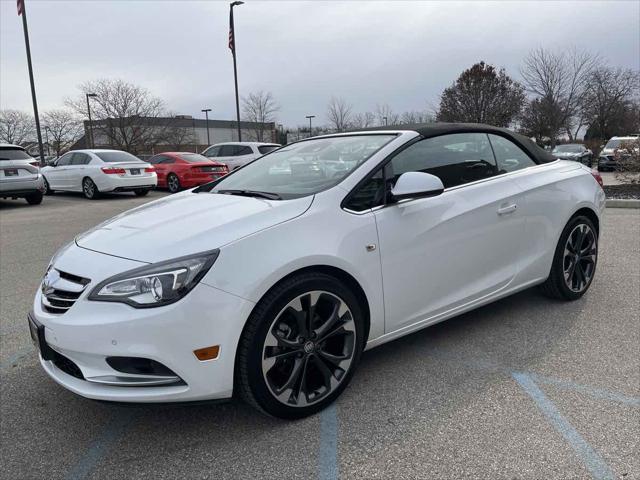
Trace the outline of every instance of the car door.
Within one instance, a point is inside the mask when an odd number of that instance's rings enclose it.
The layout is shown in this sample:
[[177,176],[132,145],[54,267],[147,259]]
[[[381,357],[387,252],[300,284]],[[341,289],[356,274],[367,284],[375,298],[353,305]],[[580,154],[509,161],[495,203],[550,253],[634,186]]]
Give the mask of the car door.
[[158,181],[158,185],[166,186],[167,169],[167,165],[164,163],[168,157],[161,155],[156,155],[149,159],[149,163],[154,167],[156,172]]
[[88,176],[86,165],[90,162],[91,158],[88,154],[81,152],[74,152],[71,159],[70,164],[65,171],[65,177],[67,184],[67,189],[74,191],[82,191],[82,181],[85,176]]
[[231,144],[220,145],[219,156],[215,159],[227,165],[230,171],[231,171],[239,166],[236,157],[240,147],[239,145]]
[[70,152],[61,156],[51,168],[46,172],[45,177],[52,190],[64,190],[68,189],[69,183],[66,174],[66,170],[70,167],[70,163],[74,152]]
[[436,197],[411,199],[386,205],[375,211],[383,276],[385,305],[385,328],[387,332],[408,328],[412,325],[430,322],[507,288],[518,272],[518,254],[524,234],[524,221],[518,209],[522,197],[520,189],[504,175],[500,175],[487,135],[483,133],[461,133],[420,140],[405,149],[392,158],[385,170],[386,182],[393,184],[403,172],[420,171],[437,175],[445,186],[445,192]]

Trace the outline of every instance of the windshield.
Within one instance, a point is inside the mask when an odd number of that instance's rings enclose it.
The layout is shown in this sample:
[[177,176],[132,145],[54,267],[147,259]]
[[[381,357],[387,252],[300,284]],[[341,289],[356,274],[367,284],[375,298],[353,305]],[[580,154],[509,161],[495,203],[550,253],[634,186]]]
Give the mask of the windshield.
[[203,155],[199,154],[181,154],[180,157],[181,159],[191,163],[214,163],[212,159],[208,158]]
[[283,199],[295,198],[313,194],[332,187],[337,184],[372,155],[396,136],[386,134],[358,135],[315,139],[292,144],[270,153],[249,164],[215,184],[212,193],[226,193],[223,191],[237,191],[266,192]]
[[582,146],[580,145],[569,144],[565,145],[561,145],[557,146],[554,150],[554,152],[576,153],[580,153],[582,150]]
[[96,152],[95,153],[102,161],[111,163],[120,162],[136,162],[141,163],[142,161],[138,158],[133,155],[123,151],[106,151]]
[[28,154],[24,150],[15,148],[0,148],[0,161],[5,160],[13,160],[32,159],[32,157]]

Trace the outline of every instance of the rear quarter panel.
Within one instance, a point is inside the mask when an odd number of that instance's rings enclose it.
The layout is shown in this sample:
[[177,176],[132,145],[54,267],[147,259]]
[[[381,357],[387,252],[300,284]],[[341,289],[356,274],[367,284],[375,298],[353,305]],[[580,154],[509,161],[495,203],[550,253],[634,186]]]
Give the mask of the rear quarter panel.
[[526,220],[526,240],[523,246],[519,278],[515,283],[523,283],[535,281],[544,281],[548,276],[557,244],[562,231],[569,220],[578,210],[586,207],[594,211],[599,218],[602,214],[605,206],[605,194],[591,174],[589,168],[576,162],[560,160],[555,162],[523,170],[521,174],[514,176],[514,180],[523,191],[524,197],[523,208]]

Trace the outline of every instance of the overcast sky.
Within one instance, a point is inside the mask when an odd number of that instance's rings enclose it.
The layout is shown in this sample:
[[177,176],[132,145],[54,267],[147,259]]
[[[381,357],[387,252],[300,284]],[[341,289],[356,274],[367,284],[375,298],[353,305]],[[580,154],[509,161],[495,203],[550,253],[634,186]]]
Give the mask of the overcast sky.
[[[574,46],[600,54],[612,66],[640,69],[640,1],[455,2],[323,1],[306,2],[249,0],[235,10],[240,95],[259,89],[271,91],[281,107],[277,120],[288,126],[305,125],[305,115],[316,114],[318,123],[326,122],[326,104],[332,95],[344,97],[359,111],[374,110],[377,103],[388,103],[396,111],[434,109],[440,93],[466,68],[481,60],[504,68],[517,79],[522,58],[534,47],[558,49]],[[201,117],[200,109],[210,106],[213,119],[235,118],[232,57],[228,46],[228,2],[198,1],[84,1],[26,0],[37,93],[41,111],[62,106],[64,97],[77,95],[79,82],[104,77],[121,78],[144,87],[164,100],[169,111]],[[32,111],[22,27],[15,0],[1,0],[0,5],[0,107]]]

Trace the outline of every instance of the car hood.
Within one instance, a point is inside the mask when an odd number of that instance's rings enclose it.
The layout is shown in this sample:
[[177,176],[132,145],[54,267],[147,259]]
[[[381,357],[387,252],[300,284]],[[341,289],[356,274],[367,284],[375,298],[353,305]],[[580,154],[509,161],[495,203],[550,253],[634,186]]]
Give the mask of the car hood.
[[76,242],[79,247],[128,259],[152,263],[222,247],[226,244],[301,215],[309,208],[313,200],[313,196],[290,200],[272,201],[258,198],[224,194],[196,193],[188,191],[152,202],[123,213],[77,237]]

